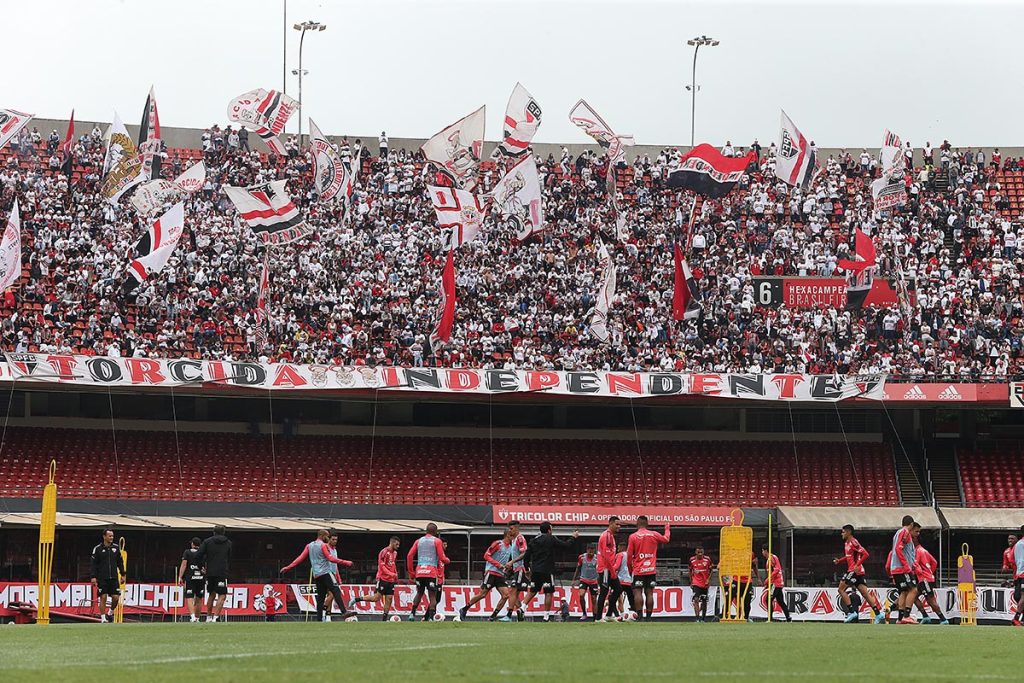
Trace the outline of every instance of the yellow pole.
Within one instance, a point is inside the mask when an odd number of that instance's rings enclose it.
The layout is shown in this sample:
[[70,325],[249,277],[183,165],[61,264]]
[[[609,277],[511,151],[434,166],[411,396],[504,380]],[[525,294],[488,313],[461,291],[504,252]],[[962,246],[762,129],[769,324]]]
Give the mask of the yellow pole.
[[768,518],[768,557],[766,562],[767,584],[766,582],[767,612],[767,619],[770,624],[772,617],[773,612],[772,605],[772,597],[773,585],[771,581],[772,571],[772,515],[769,511]]
[[[307,595],[306,597],[307,603],[310,595],[314,595],[314,600],[316,595],[312,592],[315,590],[313,580],[313,571],[311,566],[309,576],[309,581],[307,587]],[[307,605],[307,609],[304,614],[304,621],[308,622],[310,617],[310,613]]]
[[49,468],[49,483],[44,487],[41,510],[39,538],[37,616],[37,624],[49,624],[50,593],[54,552],[57,487],[55,481],[56,462],[52,459]]
[[127,553],[125,549],[126,542],[124,536],[119,539],[120,552],[125,571],[125,574],[119,574],[119,584],[121,595],[114,613],[114,623],[123,623],[124,602],[126,594]]

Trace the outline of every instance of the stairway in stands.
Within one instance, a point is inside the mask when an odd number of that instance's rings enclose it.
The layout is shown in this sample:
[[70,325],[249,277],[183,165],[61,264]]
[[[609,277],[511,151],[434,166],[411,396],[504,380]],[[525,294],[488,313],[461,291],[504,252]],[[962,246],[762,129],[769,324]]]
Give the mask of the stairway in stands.
[[949,181],[949,172],[940,168],[935,171],[933,186],[936,191],[947,192],[950,186]]
[[956,457],[956,451],[954,445],[945,445],[933,441],[928,447],[928,460],[931,472],[932,485],[937,504],[941,507],[962,507],[964,503],[961,490],[958,465]]
[[[893,448],[898,485],[900,492],[901,504],[905,506],[919,506],[928,505],[928,495],[925,490],[924,485],[925,480],[921,473],[923,469],[920,462],[914,462],[906,457],[900,447]],[[920,452],[920,449],[910,448],[908,453],[912,459],[914,452]]]

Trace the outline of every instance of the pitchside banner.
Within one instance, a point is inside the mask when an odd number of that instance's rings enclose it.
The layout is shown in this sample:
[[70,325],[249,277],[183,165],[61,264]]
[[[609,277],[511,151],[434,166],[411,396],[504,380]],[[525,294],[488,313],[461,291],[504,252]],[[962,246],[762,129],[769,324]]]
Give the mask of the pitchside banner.
[[606,526],[610,516],[617,515],[626,525],[633,525],[640,514],[647,515],[652,526],[668,524],[675,526],[724,526],[731,523],[731,507],[638,507],[562,506],[499,505],[492,507],[492,523],[505,524],[514,519],[530,524],[537,524],[547,521],[555,525],[591,525]]
[[[123,594],[124,611],[128,614],[187,614],[184,600],[183,586],[169,583],[128,583]],[[287,608],[287,592],[285,584],[229,584],[229,592],[224,605],[229,615],[261,615],[266,613],[269,601],[274,612],[284,612]],[[50,586],[50,610],[89,614],[94,614],[96,605],[93,587],[90,583],[55,583]],[[25,602],[38,605],[38,584],[0,582],[0,606],[6,607],[13,602]]]
[[854,398],[879,400],[884,396],[885,374],[855,376],[787,374],[655,373],[459,369],[277,364],[180,359],[115,358],[31,353],[7,353],[5,362],[0,364],[0,379],[109,387],[238,387],[268,390],[375,390],[499,394],[545,392],[555,395],[637,398],[681,395],[764,400],[786,400],[831,402]]
[[[841,621],[845,618],[837,588],[786,588],[785,593],[787,605],[795,621]],[[659,586],[654,589],[654,618],[694,618],[692,589],[688,586]],[[992,587],[979,587],[977,619],[1010,621],[1016,608],[1011,589]],[[438,606],[439,612],[449,617],[455,615],[477,591],[477,585],[446,586]],[[578,590],[567,584],[556,586],[552,609],[560,610],[562,603],[568,601],[570,616],[582,616]],[[315,592],[310,585],[290,584],[291,598],[302,612],[315,612]],[[404,616],[410,612],[417,587],[411,585],[396,585],[392,612]],[[946,616],[952,618],[960,616],[955,587],[936,590],[937,600]],[[500,599],[497,591],[491,591],[486,598],[469,609],[468,616],[483,618],[489,616]],[[767,619],[766,602],[767,594],[762,587],[754,587],[750,616],[756,619]],[[341,585],[343,604],[347,604],[351,598],[373,595],[374,585]],[[358,603],[354,610],[361,615],[381,615],[381,607],[375,603]],[[538,596],[524,607],[527,615],[543,616],[543,596]],[[713,585],[709,590],[708,615],[712,614],[719,603],[719,588]],[[882,604],[898,597],[895,590],[868,589],[877,596]],[[863,604],[859,610],[863,620],[871,617],[869,605]],[[775,605],[773,618],[782,618],[782,611]],[[418,612],[423,613],[424,599]],[[332,610],[340,612],[336,603]]]

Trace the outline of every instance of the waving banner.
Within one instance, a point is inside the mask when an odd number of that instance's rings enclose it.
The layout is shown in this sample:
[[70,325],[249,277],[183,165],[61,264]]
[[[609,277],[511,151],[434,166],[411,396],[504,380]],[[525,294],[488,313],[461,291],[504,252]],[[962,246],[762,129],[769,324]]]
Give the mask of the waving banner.
[[477,171],[481,159],[485,125],[486,106],[483,107],[445,128],[433,136],[422,145],[421,149],[426,159],[432,162],[458,186],[471,191],[477,183]]
[[580,99],[569,112],[570,121],[582,129],[602,147],[606,150],[610,163],[614,164],[624,153],[625,147],[634,145],[635,141],[632,135],[616,135],[608,125],[587,102]]
[[15,198],[0,244],[0,292],[5,291],[19,279],[22,273],[21,262],[21,225],[19,207],[17,198]]
[[264,243],[279,244],[287,243],[308,235],[311,231],[287,192],[285,180],[276,180],[268,183],[242,188],[225,185],[223,189],[238,211],[240,216]]
[[138,213],[148,216],[155,213],[167,205],[178,201],[202,188],[206,178],[206,170],[204,161],[199,161],[184,172],[173,181],[162,179],[156,179],[142,183],[132,195],[129,201]]
[[599,341],[603,343],[609,342],[611,338],[608,323],[608,313],[611,307],[616,291],[616,266],[605,244],[599,240],[598,255],[599,264],[602,269],[602,283],[597,294],[597,299],[589,319],[590,330],[592,335]]
[[142,164],[142,176],[144,180],[148,180],[160,177],[161,157],[161,131],[157,104],[154,90],[152,86],[145,103],[140,128],[137,146]]
[[314,121],[310,117],[310,144],[312,152],[314,185],[322,201],[329,201],[336,196],[341,189],[346,186],[346,169],[340,156],[333,146],[322,133]]
[[116,203],[127,190],[145,179],[142,173],[143,166],[136,147],[118,114],[115,111],[112,124],[108,132],[108,144],[104,164],[104,179],[100,190],[103,197],[111,203]]
[[531,157],[526,157],[510,169],[496,184],[493,191],[494,205],[505,225],[513,231],[517,240],[522,241],[534,234],[543,231],[544,225],[540,182],[535,160]]
[[292,98],[275,90],[255,89],[239,96],[230,101],[227,110],[228,118],[254,132],[261,137],[274,154],[283,155],[285,150],[278,137],[297,107],[297,102]]
[[467,191],[449,187],[435,186],[427,186],[436,215],[438,227],[442,230],[446,248],[451,250],[475,239],[481,231],[483,224],[483,215],[479,197]]
[[135,245],[135,257],[129,264],[129,273],[140,283],[153,274],[161,271],[179,242],[184,226],[184,204],[176,204],[148,227],[147,232]]
[[441,301],[438,312],[438,321],[429,336],[429,341],[432,351],[436,354],[444,343],[449,341],[454,323],[456,300],[456,282],[454,266],[454,250],[449,250],[446,263],[443,269],[440,291]]
[[906,165],[906,159],[904,155],[903,145],[898,135],[886,130],[884,134],[883,141],[879,154],[883,175],[888,178],[902,174]]
[[808,141],[783,110],[781,117],[778,151],[776,155],[776,176],[791,186],[808,187],[813,179],[817,166],[816,152],[811,146]]
[[[901,385],[893,385],[893,396],[886,396],[885,374],[850,376],[831,375],[638,372],[415,368],[240,362],[188,359],[116,358],[37,353],[7,353],[6,362],[0,362],[0,379],[104,387],[139,386],[162,387],[192,386],[250,388],[265,390],[380,390],[490,394],[544,391],[553,395],[637,398],[642,397],[692,396],[766,400],[833,401],[855,398],[901,401],[915,398],[908,393],[905,397]],[[936,389],[930,395],[913,386],[923,400],[946,400],[940,395],[957,393],[961,401],[1001,401],[1002,406],[1008,403],[1007,385],[997,385],[984,397],[978,392],[968,395],[964,387],[976,385],[921,384]]]
[[0,150],[32,120],[33,115],[24,113],[9,109],[0,109]]
[[506,108],[503,130],[503,140],[496,146],[494,156],[504,156],[515,157],[525,154],[541,122],[541,109],[534,98],[521,84],[517,83],[514,88]]

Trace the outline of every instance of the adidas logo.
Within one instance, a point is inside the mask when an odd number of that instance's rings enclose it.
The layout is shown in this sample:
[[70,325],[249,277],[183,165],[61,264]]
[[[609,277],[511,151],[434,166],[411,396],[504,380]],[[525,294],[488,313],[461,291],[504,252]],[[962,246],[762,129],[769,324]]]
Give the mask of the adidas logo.
[[927,396],[916,383],[911,389],[906,392],[903,398],[905,400],[927,400]]
[[938,400],[953,400],[958,401],[963,400],[963,396],[957,391],[954,385],[950,385],[937,396]]

